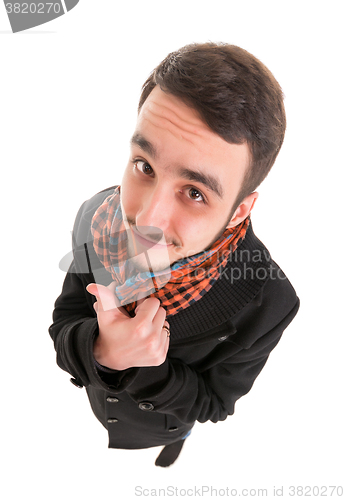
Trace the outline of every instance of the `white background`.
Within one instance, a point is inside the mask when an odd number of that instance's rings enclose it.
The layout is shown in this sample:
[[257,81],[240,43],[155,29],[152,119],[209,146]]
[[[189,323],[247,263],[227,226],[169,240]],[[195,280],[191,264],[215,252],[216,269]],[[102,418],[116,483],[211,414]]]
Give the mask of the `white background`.
[[[1,359],[1,453],[4,459],[0,487],[3,499],[130,499],[139,497],[137,486],[151,490],[171,486],[182,491],[202,485],[219,489],[266,488],[271,499],[275,488],[284,486],[284,498],[289,496],[288,486],[326,486],[344,484],[344,383],[343,259],[344,71],[343,5],[341,1],[264,1],[201,0],[149,1],[82,0],[69,14],[26,32],[12,34],[4,7],[0,4],[0,37],[1,71],[0,85],[1,237],[1,296],[2,318]],[[70,233],[77,210],[83,201],[98,191],[120,182],[127,159],[129,139],[133,130],[140,87],[149,73],[168,53],[188,43],[210,41],[234,43],[253,53],[269,67],[284,89],[288,126],[285,143],[271,174],[259,189],[260,197],[252,216],[255,233],[262,239],[293,284],[301,300],[301,310],[284,335],[250,393],[237,403],[235,415],[220,423],[197,424],[178,461],[168,469],[155,468],[154,461],[161,448],[129,451],[107,449],[107,433],[91,412],[84,389],[80,391],[69,383],[69,375],[57,367],[52,341],[47,333],[55,300],[61,289],[64,273],[58,269],[58,262],[70,249]]]

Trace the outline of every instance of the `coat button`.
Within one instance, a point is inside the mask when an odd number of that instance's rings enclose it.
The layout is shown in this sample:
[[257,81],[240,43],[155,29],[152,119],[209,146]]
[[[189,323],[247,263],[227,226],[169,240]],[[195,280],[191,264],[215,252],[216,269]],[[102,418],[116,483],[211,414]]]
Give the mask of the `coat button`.
[[142,402],[138,405],[141,410],[146,411],[152,411],[154,409],[154,405],[152,403],[148,402]]
[[118,398],[114,397],[108,397],[107,396],[106,401],[110,403],[115,403],[119,402]]
[[167,430],[170,432],[174,432],[180,429],[177,427],[172,427]]
[[75,378],[71,378],[70,381],[72,384],[79,388],[83,388],[83,384],[82,386],[81,382],[77,381]]
[[218,340],[219,341],[223,341],[227,339],[228,337],[228,335],[224,335],[226,336],[219,337]]
[[117,423],[118,421],[118,419],[114,418],[110,418],[106,420],[108,421],[107,422],[111,424],[112,423]]

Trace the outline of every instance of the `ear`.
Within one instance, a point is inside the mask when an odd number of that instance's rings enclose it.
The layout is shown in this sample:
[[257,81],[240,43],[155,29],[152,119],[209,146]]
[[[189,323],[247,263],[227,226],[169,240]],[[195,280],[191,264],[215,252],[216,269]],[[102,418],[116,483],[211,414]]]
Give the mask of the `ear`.
[[227,224],[227,229],[234,227],[242,222],[250,213],[253,208],[256,201],[259,195],[259,192],[253,192],[245,198],[237,208],[234,213],[228,225]]

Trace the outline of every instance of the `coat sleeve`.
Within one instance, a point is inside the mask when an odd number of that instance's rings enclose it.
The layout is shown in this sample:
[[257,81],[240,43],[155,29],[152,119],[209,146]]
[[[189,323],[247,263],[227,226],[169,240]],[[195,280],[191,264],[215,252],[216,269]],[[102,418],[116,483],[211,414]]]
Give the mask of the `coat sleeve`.
[[77,385],[82,386],[87,385],[93,377],[92,356],[92,347],[94,339],[98,332],[98,327],[96,315],[92,313],[86,291],[84,289],[83,284],[75,272],[75,264],[73,262],[65,278],[61,295],[56,299],[53,315],[53,323],[49,329],[49,333],[54,342],[54,346],[57,354],[57,363],[59,367],[72,375]]
[[[72,375],[71,381],[76,385],[81,387],[91,385],[95,387],[109,390],[109,384],[101,378],[99,373],[105,373],[98,368],[93,355],[93,349],[94,341],[98,334],[98,327],[97,316],[93,308],[94,298],[84,289],[88,283],[93,282],[92,276],[83,275],[79,276],[76,272],[74,260],[65,278],[61,294],[56,301],[53,313],[53,322],[49,329],[49,333],[54,342],[54,346],[57,354],[56,360],[60,368]],[[113,389],[122,390],[138,372],[137,367],[119,372],[111,370],[112,376]]]

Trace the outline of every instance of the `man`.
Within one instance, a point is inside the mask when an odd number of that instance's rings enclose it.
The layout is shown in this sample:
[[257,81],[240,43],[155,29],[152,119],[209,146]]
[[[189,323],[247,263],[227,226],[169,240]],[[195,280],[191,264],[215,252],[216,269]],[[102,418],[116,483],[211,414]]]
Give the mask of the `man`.
[[253,232],[249,216],[258,195],[255,190],[270,170],[282,145],[285,129],[285,114],[280,86],[266,67],[250,54],[236,46],[208,43],[187,46],[167,57],[153,72],[143,86],[136,128],[131,140],[131,154],[121,185],[99,193],[83,204],[77,216],[73,233],[74,258],[55,306],[50,334],[55,344],[58,365],[74,376],[71,380],[76,386],[85,386],[93,411],[109,432],[109,447],[131,449],[165,445],[155,464],[166,467],[174,462],[195,422],[224,420],[233,413],[236,400],[249,391],[283,332],[298,311],[299,301],[290,283]]

